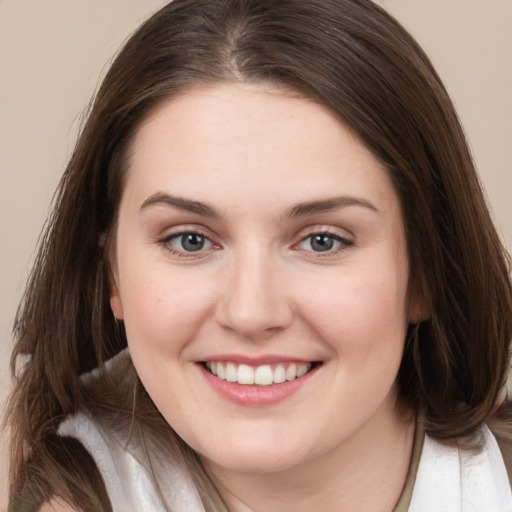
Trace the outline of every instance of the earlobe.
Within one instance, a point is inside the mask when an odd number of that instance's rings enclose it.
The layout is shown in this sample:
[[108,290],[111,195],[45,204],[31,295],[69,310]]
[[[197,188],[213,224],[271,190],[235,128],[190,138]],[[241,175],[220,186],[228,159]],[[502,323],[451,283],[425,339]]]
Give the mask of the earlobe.
[[111,309],[112,309],[114,315],[117,320],[123,320],[123,313],[121,301],[118,295],[111,295],[110,300]]
[[414,325],[418,325],[427,320],[430,319],[430,309],[425,305],[421,305],[410,309],[409,314],[409,323]]
[[123,320],[124,318],[122,304],[119,291],[114,273],[115,265],[115,261],[107,245],[107,233],[102,233],[98,240],[99,247],[106,250],[110,257],[107,257],[107,266],[108,282],[110,298],[110,306],[116,320]]
[[112,311],[114,315],[117,320],[122,320],[124,319],[122,303],[121,300],[118,287],[112,274],[110,272],[109,278],[110,300],[110,304]]

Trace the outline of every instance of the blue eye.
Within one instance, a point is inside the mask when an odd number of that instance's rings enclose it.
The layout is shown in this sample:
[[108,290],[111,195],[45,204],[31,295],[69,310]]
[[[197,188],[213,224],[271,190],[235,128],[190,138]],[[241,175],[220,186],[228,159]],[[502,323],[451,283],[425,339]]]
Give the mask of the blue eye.
[[310,251],[321,253],[322,252],[335,252],[343,246],[348,246],[352,244],[350,241],[333,234],[325,233],[316,233],[308,236],[302,240],[298,246],[300,249]]
[[192,252],[197,252],[202,250],[211,248],[213,244],[207,237],[195,232],[187,232],[183,233],[180,233],[171,237],[166,240],[166,243],[170,245],[174,248],[180,251],[189,253]]

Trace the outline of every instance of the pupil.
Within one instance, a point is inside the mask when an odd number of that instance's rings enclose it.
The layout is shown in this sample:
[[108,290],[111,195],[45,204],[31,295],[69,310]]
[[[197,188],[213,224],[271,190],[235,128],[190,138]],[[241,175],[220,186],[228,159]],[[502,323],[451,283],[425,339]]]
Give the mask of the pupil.
[[311,245],[314,250],[320,252],[327,251],[333,249],[334,241],[331,236],[327,235],[314,235],[312,238]]
[[201,235],[192,233],[183,235],[182,244],[183,248],[187,251],[197,251],[203,248],[204,244],[204,237]]

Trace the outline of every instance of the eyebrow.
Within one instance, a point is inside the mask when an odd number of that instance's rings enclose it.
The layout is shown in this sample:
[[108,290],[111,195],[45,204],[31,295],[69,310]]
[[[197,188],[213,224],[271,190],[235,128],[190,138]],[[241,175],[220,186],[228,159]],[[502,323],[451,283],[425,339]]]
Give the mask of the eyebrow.
[[319,213],[331,211],[350,206],[357,206],[365,208],[379,214],[381,213],[379,209],[370,202],[364,199],[351,196],[342,196],[322,200],[310,201],[297,204],[285,212],[284,218],[296,218],[308,216]]
[[216,219],[220,219],[221,217],[220,213],[213,207],[203,202],[197,201],[175,196],[160,192],[159,192],[152,195],[141,204],[140,211],[141,211],[154,205],[167,205],[180,210],[196,214],[202,216]]
[[[370,202],[364,199],[351,196],[343,196],[339,197],[304,202],[297,204],[285,211],[283,218],[293,219],[313,215],[318,213],[327,212],[350,206],[359,206],[380,214],[380,210]],[[180,210],[219,220],[223,217],[218,210],[204,202],[192,200],[181,197],[171,195],[161,192],[152,195],[141,204],[140,211],[155,205],[167,205]]]

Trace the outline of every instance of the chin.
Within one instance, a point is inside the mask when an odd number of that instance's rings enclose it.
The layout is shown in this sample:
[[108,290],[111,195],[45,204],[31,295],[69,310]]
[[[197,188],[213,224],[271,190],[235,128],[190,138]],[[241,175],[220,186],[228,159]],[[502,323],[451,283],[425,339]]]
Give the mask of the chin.
[[289,457],[273,453],[266,456],[256,456],[253,454],[247,454],[247,456],[225,457],[218,459],[212,459],[201,457],[202,462],[207,466],[220,467],[226,470],[243,474],[270,474],[283,472],[297,466],[300,462]]
[[231,471],[242,473],[266,474],[282,472],[297,466],[304,462],[309,458],[307,453],[302,453],[298,447],[287,447],[284,450],[281,442],[281,446],[272,443],[254,443],[235,446],[229,446],[224,445],[221,451],[213,451],[209,448],[200,454],[200,458],[206,466],[219,467]]

